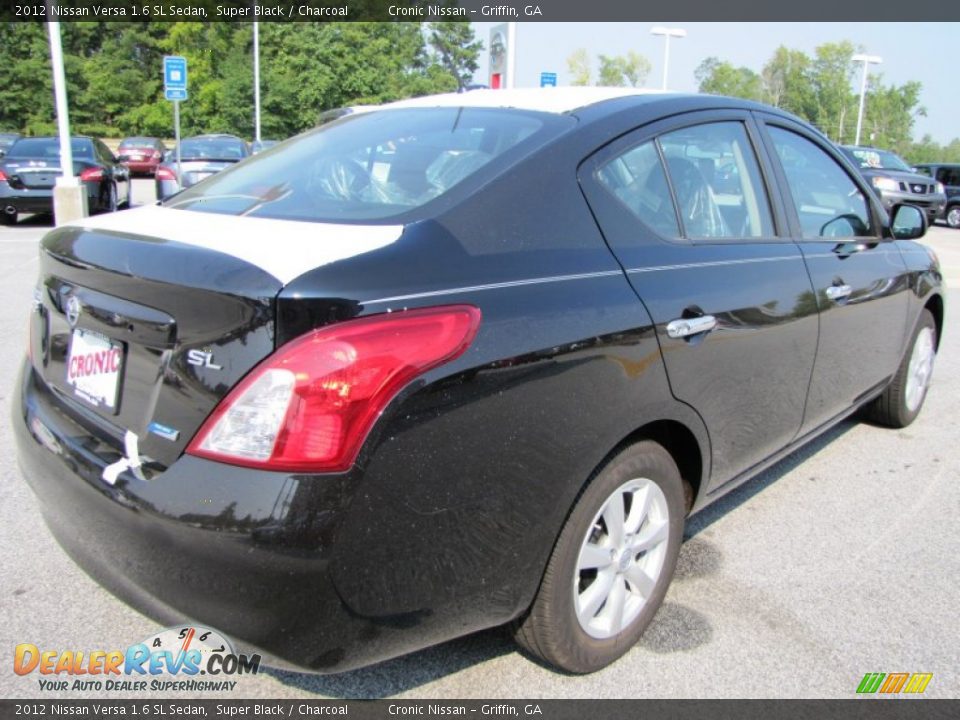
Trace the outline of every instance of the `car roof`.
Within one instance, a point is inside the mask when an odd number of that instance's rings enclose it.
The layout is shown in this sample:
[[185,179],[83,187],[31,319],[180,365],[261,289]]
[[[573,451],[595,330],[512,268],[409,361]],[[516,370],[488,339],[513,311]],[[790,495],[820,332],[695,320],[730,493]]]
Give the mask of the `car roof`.
[[208,134],[204,134],[187,137],[183,140],[202,139],[233,139],[240,140],[242,139],[232,134],[224,133],[212,133]]
[[[378,106],[382,109],[444,107],[509,108],[561,114],[619,98],[676,95],[665,91],[642,88],[602,87],[553,87],[547,88],[481,89],[463,93],[448,93],[407,99]],[[361,111],[367,108],[355,107],[354,111]]]

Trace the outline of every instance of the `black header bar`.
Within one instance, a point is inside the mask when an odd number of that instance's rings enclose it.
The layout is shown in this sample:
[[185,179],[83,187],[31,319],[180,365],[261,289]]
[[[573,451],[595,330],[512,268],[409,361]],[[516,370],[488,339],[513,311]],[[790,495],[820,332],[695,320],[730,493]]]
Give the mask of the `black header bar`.
[[472,0],[203,0],[3,0],[0,15],[1,21],[160,21],[251,22],[410,21],[482,21],[557,22],[698,21],[736,22],[751,21],[851,21],[866,22],[895,21],[960,21],[960,3],[943,0],[912,0],[908,3],[879,3],[874,0],[805,0],[794,2],[778,2],[767,0],[672,0],[668,4],[635,0],[501,0],[495,3]]

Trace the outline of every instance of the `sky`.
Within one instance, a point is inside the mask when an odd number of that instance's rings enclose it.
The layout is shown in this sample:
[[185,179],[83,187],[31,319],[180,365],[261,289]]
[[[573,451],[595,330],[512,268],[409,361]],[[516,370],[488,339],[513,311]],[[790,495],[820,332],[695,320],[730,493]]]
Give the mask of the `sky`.
[[[868,54],[882,57],[883,64],[871,67],[871,74],[882,74],[884,83],[900,85],[913,79],[922,82],[921,105],[927,109],[927,117],[917,117],[913,130],[917,140],[925,134],[944,144],[960,136],[960,94],[957,90],[956,64],[949,60],[960,36],[960,23],[696,23],[665,20],[641,23],[517,23],[516,86],[538,86],[541,71],[557,72],[559,85],[569,84],[566,57],[577,48],[585,48],[593,59],[596,74],[597,54],[618,55],[633,50],[645,56],[653,65],[646,86],[659,88],[662,82],[663,38],[650,35],[649,29],[656,25],[687,29],[687,38],[670,40],[669,89],[696,93],[695,68],[710,55],[759,72],[780,44],[811,54],[822,43],[849,40]],[[474,32],[488,47],[490,30],[496,23],[473,22]],[[475,76],[477,82],[487,83],[488,61],[486,50],[481,54],[481,65]]]

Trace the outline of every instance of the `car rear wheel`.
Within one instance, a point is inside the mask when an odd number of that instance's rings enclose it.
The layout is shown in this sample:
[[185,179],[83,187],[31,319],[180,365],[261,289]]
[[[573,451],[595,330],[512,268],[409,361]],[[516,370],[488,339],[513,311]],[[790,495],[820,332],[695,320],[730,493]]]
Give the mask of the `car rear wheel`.
[[909,351],[902,361],[897,373],[882,395],[875,401],[870,410],[870,418],[878,423],[896,428],[905,427],[913,422],[921,410],[929,385],[936,355],[937,337],[936,325],[933,316],[928,310],[924,310],[914,331]]
[[945,216],[948,226],[955,229],[960,229],[960,205],[954,205],[948,208]]
[[573,673],[587,673],[601,669],[629,651],[652,620],[662,601],[675,569],[684,525],[684,491],[677,465],[663,447],[651,441],[642,441],[622,451],[602,469],[583,491],[566,522],[550,558],[537,595],[529,613],[515,628],[515,638],[525,650],[554,666]]
[[105,212],[115,212],[118,208],[118,196],[116,184],[111,183],[109,187],[107,200],[104,208]]

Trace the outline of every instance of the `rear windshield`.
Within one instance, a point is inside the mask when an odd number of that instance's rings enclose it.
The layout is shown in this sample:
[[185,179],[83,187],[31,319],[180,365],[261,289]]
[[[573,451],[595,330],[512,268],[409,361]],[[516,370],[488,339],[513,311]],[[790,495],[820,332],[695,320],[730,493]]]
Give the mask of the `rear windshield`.
[[235,161],[243,158],[247,155],[245,144],[242,140],[234,138],[194,138],[181,141],[181,160],[193,160],[197,159]]
[[252,159],[179,194],[165,204],[173,207],[225,214],[326,222],[379,220],[407,214],[446,193],[490,164],[492,168],[547,141],[574,122],[573,118],[505,109],[455,108],[413,108],[354,113],[255,155]]
[[[22,138],[14,143],[6,155],[6,159],[25,158],[48,158],[59,162],[60,154],[59,138]],[[89,139],[75,138],[72,141],[72,154],[76,157],[93,157],[93,145]]]
[[843,148],[844,152],[861,168],[868,169],[881,169],[897,171],[912,172],[912,168],[892,152],[870,148]]
[[149,138],[145,137],[143,138],[129,138],[124,140],[120,143],[119,148],[142,147],[152,147],[157,144],[157,140],[154,138]]

